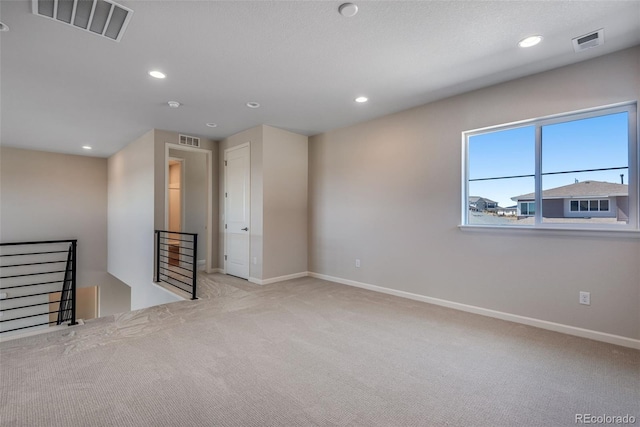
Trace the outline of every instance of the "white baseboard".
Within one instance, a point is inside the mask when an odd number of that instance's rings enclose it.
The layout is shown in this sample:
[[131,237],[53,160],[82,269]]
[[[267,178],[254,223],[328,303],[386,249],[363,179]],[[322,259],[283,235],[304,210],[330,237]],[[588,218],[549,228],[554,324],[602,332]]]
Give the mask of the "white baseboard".
[[[177,293],[178,291],[174,292],[164,287],[165,285],[160,284],[159,283],[151,282],[152,286],[157,289],[174,298],[178,301],[186,300],[187,299]],[[146,307],[139,307],[135,309],[146,308],[148,307]],[[166,285],[167,286],[172,286],[170,285]],[[132,311],[134,310],[132,307]],[[165,303],[160,303],[163,304]]]
[[218,273],[225,274],[225,272],[223,268],[212,268],[210,271],[210,273]]
[[263,280],[251,277],[249,278],[249,282],[254,283],[260,285],[266,285],[278,282],[309,276],[309,272],[303,272],[287,275],[266,279]]
[[548,330],[608,343],[636,349],[640,349],[640,340],[621,336],[552,322],[484,308],[421,295],[365,283],[312,272],[308,272],[308,276],[320,279],[401,297],[472,313],[540,328]]

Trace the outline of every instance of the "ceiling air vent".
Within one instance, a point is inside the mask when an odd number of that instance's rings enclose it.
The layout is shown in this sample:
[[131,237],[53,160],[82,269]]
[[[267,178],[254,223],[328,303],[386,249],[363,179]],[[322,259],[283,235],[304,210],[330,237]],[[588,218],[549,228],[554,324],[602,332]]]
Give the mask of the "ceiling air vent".
[[604,29],[599,29],[599,30],[577,37],[572,40],[574,50],[576,53],[583,51],[587,49],[601,45],[604,43]]
[[119,42],[122,37],[133,14],[132,10],[109,0],[32,0],[33,14],[52,19],[107,38]]
[[200,138],[184,135],[180,134],[179,137],[179,144],[194,147],[200,147]]

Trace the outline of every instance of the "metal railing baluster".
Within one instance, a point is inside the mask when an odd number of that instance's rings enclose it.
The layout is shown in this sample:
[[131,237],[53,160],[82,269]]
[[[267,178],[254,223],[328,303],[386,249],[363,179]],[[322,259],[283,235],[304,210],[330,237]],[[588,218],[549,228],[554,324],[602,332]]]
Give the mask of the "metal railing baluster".
[[[0,334],[10,332],[48,325],[57,325],[68,322],[69,325],[76,325],[77,253],[77,239],[0,243],[0,293],[4,296],[0,301],[0,311],[3,315],[1,321]],[[38,317],[49,316],[48,322],[38,322]],[[67,254],[66,259],[58,259],[60,254]],[[69,245],[65,250],[60,249],[61,244]],[[58,308],[52,310],[52,304],[58,304]],[[23,319],[34,319],[36,323],[30,322]],[[65,263],[64,269],[59,268],[61,263]],[[60,297],[50,296],[59,293]],[[63,272],[61,279],[57,278]]]
[[174,232],[165,230],[155,230],[155,274],[154,281],[158,283],[161,282],[170,285],[190,294],[192,300],[197,299],[197,253],[198,235],[195,233]]

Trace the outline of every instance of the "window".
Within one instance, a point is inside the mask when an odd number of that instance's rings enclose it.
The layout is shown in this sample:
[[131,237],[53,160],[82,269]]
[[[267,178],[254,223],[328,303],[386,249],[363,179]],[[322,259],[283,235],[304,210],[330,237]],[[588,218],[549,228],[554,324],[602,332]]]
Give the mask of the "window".
[[[549,117],[463,133],[465,160],[463,171],[465,177],[463,190],[466,206],[463,210],[462,225],[520,226],[554,228],[562,227],[577,228],[638,228],[638,144],[636,132],[637,110],[633,103]],[[476,209],[470,202],[482,199],[496,201],[491,210]],[[508,216],[498,214],[508,210],[516,213]]]
[[520,215],[523,216],[534,216],[535,214],[535,202],[523,202],[521,203],[520,204]]
[[592,211],[609,212],[609,199],[603,199],[601,200],[571,200],[570,204],[570,208],[571,212],[588,211],[594,212]]

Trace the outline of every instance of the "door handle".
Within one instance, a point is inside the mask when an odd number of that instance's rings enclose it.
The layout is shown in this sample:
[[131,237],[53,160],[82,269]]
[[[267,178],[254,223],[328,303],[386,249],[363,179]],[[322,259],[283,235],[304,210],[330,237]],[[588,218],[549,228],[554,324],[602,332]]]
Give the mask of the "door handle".
[[240,229],[243,231],[248,231],[248,227],[246,227],[244,228]]

